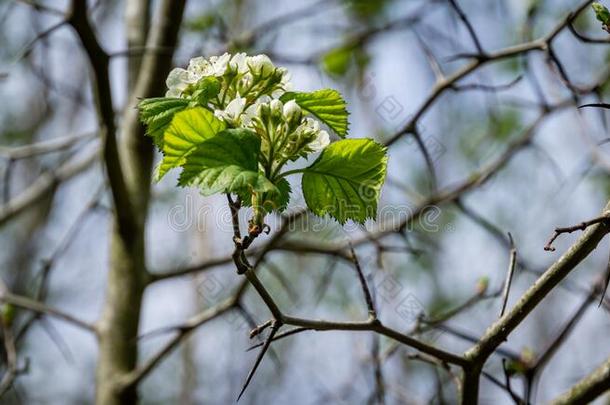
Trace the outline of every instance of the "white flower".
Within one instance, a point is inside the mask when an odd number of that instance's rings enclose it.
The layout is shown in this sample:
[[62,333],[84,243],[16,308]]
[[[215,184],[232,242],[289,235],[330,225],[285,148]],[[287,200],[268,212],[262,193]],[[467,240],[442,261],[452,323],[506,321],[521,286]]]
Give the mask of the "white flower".
[[226,53],[220,56],[213,56],[208,59],[212,67],[211,70],[211,75],[216,76],[222,76],[226,73],[227,66],[231,58],[231,54]]
[[306,129],[308,129],[314,132],[318,132],[319,130],[319,123],[318,121],[311,118],[306,118],[305,121],[304,125]]
[[198,57],[191,59],[188,66],[188,70],[191,75],[198,80],[203,77],[208,76],[212,74],[212,66],[209,61],[202,57]]
[[328,132],[324,130],[320,130],[318,133],[317,137],[311,142],[308,145],[312,150],[314,152],[320,151],[327,147],[330,143],[330,138]]
[[236,53],[231,59],[229,63],[230,68],[235,71],[239,74],[243,74],[248,72],[249,69],[247,63],[247,58],[246,53]]
[[258,110],[259,104],[255,103],[246,108],[241,117],[241,123],[243,126],[250,127],[252,122],[252,119],[258,114]]
[[288,72],[286,68],[282,67],[278,68],[282,74],[282,78],[280,82],[280,83],[282,87],[285,91],[290,91],[293,89],[293,85],[291,81],[291,76],[289,72]]
[[183,91],[187,88],[189,84],[195,83],[198,80],[193,80],[193,79],[187,70],[180,68],[174,68],[169,74],[167,78],[166,83],[168,90],[166,93],[166,97],[179,97]]
[[253,74],[260,75],[265,77],[271,74],[275,71],[275,67],[269,57],[263,54],[253,56],[247,58],[247,63],[253,73]]
[[228,123],[235,125],[240,125],[240,117],[244,111],[244,108],[246,103],[246,99],[241,97],[238,93],[235,99],[231,100],[224,110],[215,110],[214,114],[216,117],[221,119]]

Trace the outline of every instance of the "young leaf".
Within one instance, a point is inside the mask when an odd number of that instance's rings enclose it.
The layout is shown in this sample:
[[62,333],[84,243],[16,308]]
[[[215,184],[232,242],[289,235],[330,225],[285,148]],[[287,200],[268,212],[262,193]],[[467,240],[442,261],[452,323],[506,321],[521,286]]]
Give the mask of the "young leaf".
[[610,25],[610,12],[605,6],[600,3],[596,2],[595,2],[591,5],[596,15],[596,17],[603,25],[608,26]]
[[214,98],[219,94],[221,87],[220,81],[215,77],[206,77],[198,83],[196,89],[193,94],[193,98],[202,106],[206,106],[210,100]]
[[[277,189],[270,192],[266,192],[262,193],[261,204],[265,212],[269,213],[273,211],[282,212],[286,209],[290,198],[291,188],[290,183],[285,178],[281,178],[274,184]],[[239,194],[243,205],[249,207],[253,204],[251,200],[252,195],[250,191],[246,190],[247,191]]]
[[179,185],[199,186],[203,195],[210,195],[221,192],[244,193],[248,190],[263,192],[277,192],[277,188],[263,175],[258,172],[258,159],[261,143],[260,139],[254,132],[244,129],[229,129],[220,132],[202,143],[186,158],[183,171],[179,179]]
[[147,135],[151,136],[155,145],[162,151],[163,146],[163,135],[165,131],[170,124],[172,119],[175,114],[185,109],[189,105],[189,100],[178,98],[151,98],[142,100],[138,105],[140,115],[140,120],[147,125]]
[[225,123],[215,117],[213,113],[202,107],[194,107],[180,112],[175,115],[165,133],[163,145],[163,151],[164,157],[158,169],[156,179],[159,180],[171,169],[183,165],[187,156],[191,153],[204,141],[211,138],[226,127]]
[[373,218],[376,214],[381,188],[385,179],[387,162],[386,148],[370,139],[355,139],[351,140],[342,140],[329,145],[312,165],[304,170],[302,181],[303,195],[310,210],[315,214],[321,216],[329,214],[343,224],[349,219],[362,223],[368,218]]
[[342,138],[346,136],[348,129],[348,113],[346,107],[346,103],[338,91],[331,89],[324,89],[311,92],[288,92],[281,96],[280,100],[284,103],[294,99],[299,106],[313,115],[323,122],[338,135]]

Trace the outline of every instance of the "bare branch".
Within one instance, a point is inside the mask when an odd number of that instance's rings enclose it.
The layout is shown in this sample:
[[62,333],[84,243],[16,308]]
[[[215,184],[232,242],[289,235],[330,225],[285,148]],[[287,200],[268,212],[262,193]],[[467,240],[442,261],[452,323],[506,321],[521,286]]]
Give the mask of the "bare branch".
[[377,313],[374,306],[373,300],[361,267],[355,252],[352,245],[350,244],[351,255],[359,280],[364,296],[367,305],[369,317],[372,319],[377,319]]
[[545,246],[543,250],[550,251],[555,251],[555,249],[552,245],[556,238],[561,235],[565,233],[571,233],[577,231],[583,231],[590,226],[601,223],[605,223],[607,225],[609,220],[607,216],[601,216],[591,220],[585,221],[577,225],[568,227],[560,228],[555,228],[554,233]]
[[502,305],[500,315],[501,318],[504,314],[508,300],[508,296],[509,294],[514,272],[516,264],[516,259],[517,253],[512,236],[509,232],[508,235],[511,247],[510,250],[510,256],[508,270],[505,281],[502,296]]

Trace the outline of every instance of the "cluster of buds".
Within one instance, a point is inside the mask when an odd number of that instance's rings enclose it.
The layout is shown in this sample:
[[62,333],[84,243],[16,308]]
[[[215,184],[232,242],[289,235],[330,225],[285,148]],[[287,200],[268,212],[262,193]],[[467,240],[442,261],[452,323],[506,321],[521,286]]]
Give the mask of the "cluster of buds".
[[[192,58],[187,69],[176,68],[171,71],[166,82],[168,89],[165,97],[185,97],[200,100],[202,105],[208,105],[218,111],[225,111],[233,101],[243,99],[244,108],[255,103],[258,99],[264,96],[278,97],[290,88],[289,77],[285,68],[275,67],[269,58],[265,55],[247,56],[244,52],[233,55],[226,53],[220,56],[213,56],[208,59],[201,57]],[[236,109],[233,103],[231,111]]]
[[213,56],[207,59],[202,57],[193,58],[186,69],[176,68],[171,71],[167,79],[168,90],[165,97],[188,98],[200,105],[209,109],[230,128],[247,128],[258,134],[261,139],[262,162],[271,176],[289,161],[293,161],[310,153],[322,150],[330,143],[329,134],[320,128],[320,123],[315,119],[307,116],[293,99],[284,104],[279,98],[292,87],[286,69],[275,66],[266,55],[247,56],[244,52],[233,55],[226,53],[221,56]]
[[289,159],[293,161],[310,153],[322,150],[330,143],[329,135],[325,130],[321,130],[317,120],[304,116],[302,110],[294,100],[283,103],[278,98],[257,104],[256,114],[248,117],[247,127],[251,129],[261,137],[261,150],[265,165],[274,168],[281,168]]

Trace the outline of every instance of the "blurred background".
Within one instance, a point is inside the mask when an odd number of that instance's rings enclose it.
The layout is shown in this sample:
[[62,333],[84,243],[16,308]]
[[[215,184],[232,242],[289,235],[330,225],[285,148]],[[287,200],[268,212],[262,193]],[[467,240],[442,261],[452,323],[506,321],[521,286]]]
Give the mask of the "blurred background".
[[[282,240],[290,248],[273,250],[266,255],[258,273],[285,313],[314,319],[363,320],[367,311],[353,266],[337,255],[302,251],[297,246],[342,246],[354,240],[358,258],[368,279],[383,322],[457,354],[467,349],[501,313],[501,290],[509,263],[509,231],[513,238],[519,261],[508,301],[508,308],[579,235],[564,235],[555,242],[556,253],[542,250],[555,227],[572,225],[597,216],[610,196],[607,115],[602,109],[576,109],[578,105],[609,100],[607,34],[588,7],[573,22],[577,33],[602,43],[585,42],[565,27],[552,44],[559,65],[538,51],[484,65],[439,97],[418,120],[417,131],[429,155],[428,163],[413,136],[403,136],[392,144],[378,221],[341,226],[329,219],[308,217],[297,222]],[[96,322],[102,309],[108,268],[109,199],[103,168],[96,159],[87,159],[98,145],[88,62],[72,30],[65,26],[52,30],[68,6],[66,1],[41,2],[51,10],[33,7],[30,1],[2,1],[0,7],[0,197],[4,205],[68,162],[84,162],[74,175],[62,179],[24,212],[0,219],[0,275],[11,291],[38,299],[88,322]],[[329,87],[339,89],[349,103],[351,137],[370,137],[385,143],[403,128],[432,93],[439,75],[449,75],[470,62],[478,47],[448,0],[334,0],[320,1],[204,0],[188,2],[173,65],[185,67],[191,57],[240,51],[268,54],[276,65],[289,68],[295,89],[306,91]],[[457,402],[455,378],[441,367],[414,359],[414,351],[369,333],[307,331],[276,342],[240,403],[428,404]],[[167,329],[231,296],[241,280],[228,260],[233,248],[230,214],[224,198],[204,198],[195,190],[176,188],[176,173],[153,185],[146,235],[148,269],[157,274],[201,265],[206,269],[157,281],[145,291],[141,323],[140,358],[149,359],[172,335]],[[532,403],[544,403],[566,390],[610,355],[608,304],[598,307],[599,297],[589,293],[606,268],[609,248],[606,240],[531,315],[487,363],[481,389],[481,403],[512,403],[505,380],[523,397],[529,376]],[[140,384],[141,403],[222,404],[233,403],[256,356],[247,332],[271,316],[254,291],[246,290],[239,307],[201,326]],[[88,404],[94,399],[97,344],[93,336],[64,321],[16,310],[20,375],[0,400],[3,404]],[[577,5],[577,1],[543,0],[459,1],[484,51],[493,51],[547,35]],[[90,1],[90,16],[103,47],[111,56],[111,80],[116,112],[135,107],[127,104],[127,60],[124,1]],[[430,205],[403,233],[391,230],[442,190],[450,190],[482,173],[490,176],[451,199]],[[566,329],[566,340],[533,375],[525,372]],[[295,180],[289,213],[304,207],[299,178]],[[252,247],[262,247],[279,225],[278,217],[268,216],[272,234],[260,236]],[[383,238],[370,242],[368,235],[386,231]],[[21,148],[41,141],[47,148]]]

